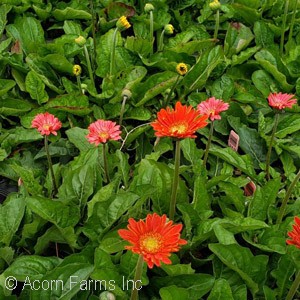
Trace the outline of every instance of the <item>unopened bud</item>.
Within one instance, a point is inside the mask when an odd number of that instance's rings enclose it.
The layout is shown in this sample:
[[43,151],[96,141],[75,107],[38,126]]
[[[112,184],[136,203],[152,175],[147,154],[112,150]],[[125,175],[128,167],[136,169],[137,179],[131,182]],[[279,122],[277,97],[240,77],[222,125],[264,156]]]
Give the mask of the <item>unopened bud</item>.
[[146,13],[150,13],[149,12],[154,10],[154,6],[150,3],[146,3],[144,9]]
[[115,300],[116,298],[114,294],[108,291],[105,291],[101,293],[99,297],[100,300]]
[[127,99],[130,99],[132,95],[131,91],[128,89],[126,88],[122,90],[122,97],[127,97]]
[[80,65],[74,65],[73,68],[73,74],[76,76],[80,76],[82,70]]
[[183,63],[179,63],[176,67],[176,71],[177,71],[179,75],[185,75],[187,73],[188,69],[187,65]]
[[214,2],[209,3],[209,6],[213,11],[216,10],[220,9],[221,5],[219,1],[217,0],[212,1]]
[[86,43],[86,39],[82,36],[79,36],[79,37],[75,39],[76,44],[80,45],[78,46],[82,46]]
[[166,34],[171,35],[174,33],[174,28],[172,24],[166,24],[164,28]]
[[130,24],[125,16],[121,16],[118,20],[116,24],[117,27],[119,31],[122,31],[127,29],[131,27],[131,24]]

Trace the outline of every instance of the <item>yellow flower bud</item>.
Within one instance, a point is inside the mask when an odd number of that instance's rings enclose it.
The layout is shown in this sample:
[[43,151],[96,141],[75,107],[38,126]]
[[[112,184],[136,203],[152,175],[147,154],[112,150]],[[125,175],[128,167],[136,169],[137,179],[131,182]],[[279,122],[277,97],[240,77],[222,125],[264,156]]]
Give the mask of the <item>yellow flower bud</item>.
[[130,24],[125,16],[121,16],[118,20],[116,24],[117,27],[119,31],[122,31],[127,29],[131,27],[131,24]]
[[146,3],[144,9],[146,13],[150,13],[149,12],[154,10],[154,6],[150,3]]
[[78,46],[82,46],[86,43],[86,39],[82,36],[79,36],[79,37],[75,39],[76,44],[80,45]]
[[179,63],[178,65],[177,63],[176,70],[177,71],[179,75],[184,75],[186,74],[188,70],[188,66],[184,63]]
[[174,28],[172,24],[166,24],[164,28],[166,34],[171,35],[174,33]]
[[76,76],[80,76],[82,70],[80,65],[74,65],[73,68],[73,74]]
[[213,10],[217,10],[220,9],[221,5],[219,1],[217,0],[213,0],[213,2],[209,3],[209,7]]

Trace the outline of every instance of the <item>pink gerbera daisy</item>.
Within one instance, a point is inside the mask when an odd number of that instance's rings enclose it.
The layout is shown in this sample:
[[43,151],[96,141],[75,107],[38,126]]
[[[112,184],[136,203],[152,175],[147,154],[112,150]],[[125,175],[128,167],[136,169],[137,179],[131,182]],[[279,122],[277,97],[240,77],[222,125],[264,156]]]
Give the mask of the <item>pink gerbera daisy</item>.
[[200,115],[205,115],[209,117],[211,121],[213,121],[217,119],[221,119],[220,113],[227,110],[229,108],[229,104],[224,102],[224,101],[214,98],[216,97],[212,97],[200,103],[197,107],[198,111]]
[[31,126],[32,128],[36,128],[42,135],[48,135],[52,134],[56,136],[57,132],[56,131],[60,129],[62,125],[60,121],[53,115],[47,112],[43,113],[41,113],[35,116],[35,117],[32,121]]
[[116,122],[102,120],[98,120],[88,126],[89,134],[86,136],[88,140],[91,144],[95,144],[97,146],[101,143],[105,143],[110,140],[117,140],[121,139],[120,133],[121,135],[120,126],[115,123]]
[[270,95],[268,97],[268,101],[270,106],[276,109],[283,110],[281,109],[288,108],[292,108],[293,105],[297,103],[297,99],[294,99],[295,95],[291,94],[286,94],[288,93],[282,94],[281,92],[279,93],[270,93]]

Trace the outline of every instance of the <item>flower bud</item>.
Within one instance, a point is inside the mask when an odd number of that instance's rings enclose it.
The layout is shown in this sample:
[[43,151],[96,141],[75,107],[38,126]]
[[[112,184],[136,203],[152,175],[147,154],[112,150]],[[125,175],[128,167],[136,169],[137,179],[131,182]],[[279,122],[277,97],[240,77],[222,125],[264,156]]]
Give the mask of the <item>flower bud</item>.
[[146,3],[144,9],[146,13],[150,13],[149,12],[154,10],[154,6],[150,3]]
[[179,75],[185,75],[187,73],[188,69],[187,65],[183,63],[179,63],[178,65],[177,63],[176,70]]
[[76,76],[80,76],[82,70],[80,65],[74,65],[73,68],[73,74]]
[[221,5],[219,1],[217,0],[212,1],[214,2],[209,3],[209,6],[213,11],[216,10],[220,9]]
[[99,297],[99,300],[115,300],[116,298],[114,294],[108,291],[105,291],[101,293]]
[[172,24],[166,24],[164,28],[166,34],[171,35],[174,33],[174,28]]
[[86,42],[86,40],[83,36],[79,36],[79,37],[75,39],[75,43],[79,45],[79,46],[83,46]]
[[131,91],[128,89],[126,88],[122,90],[122,97],[127,97],[127,99],[130,99],[132,95]]
[[116,24],[117,27],[119,31],[122,31],[127,29],[131,27],[131,24],[130,24],[125,16],[121,16],[118,20]]

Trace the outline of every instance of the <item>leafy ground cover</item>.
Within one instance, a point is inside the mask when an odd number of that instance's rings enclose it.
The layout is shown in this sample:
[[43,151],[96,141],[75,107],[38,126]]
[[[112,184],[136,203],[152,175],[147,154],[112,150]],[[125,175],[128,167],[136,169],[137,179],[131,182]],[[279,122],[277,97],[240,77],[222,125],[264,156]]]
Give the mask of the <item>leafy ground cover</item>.
[[[300,263],[300,230],[296,216],[300,215],[299,157],[300,151],[300,110],[296,99],[300,98],[300,1],[236,0],[209,1],[205,0],[124,1],[94,0],[51,1],[33,0],[0,0],[0,116],[1,120],[0,151],[0,299],[130,299],[152,299],[235,299],[299,299]],[[223,100],[215,108],[217,98]]]

